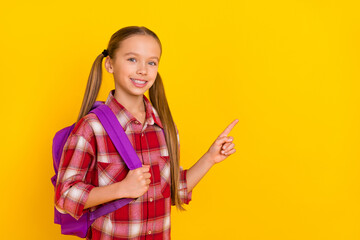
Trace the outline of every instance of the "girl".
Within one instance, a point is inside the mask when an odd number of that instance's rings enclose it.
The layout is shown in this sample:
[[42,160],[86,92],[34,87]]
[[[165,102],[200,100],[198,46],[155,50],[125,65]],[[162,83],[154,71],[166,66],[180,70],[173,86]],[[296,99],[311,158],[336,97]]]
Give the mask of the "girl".
[[[162,81],[158,70],[162,49],[160,41],[155,33],[145,27],[129,26],[121,29],[112,35],[107,48],[96,59],[92,67],[78,120],[64,147],[63,153],[59,168],[55,197],[55,205],[58,210],[71,214],[77,220],[87,211],[93,211],[101,204],[120,198],[137,198],[133,202],[111,213],[96,219],[87,234],[87,239],[170,239],[170,215],[171,205],[175,205],[178,209],[183,210],[182,203],[188,204],[191,199],[192,190],[213,165],[222,161],[235,152],[233,138],[227,136],[239,120],[233,121],[215,141],[204,155],[188,170],[183,170],[179,163],[179,135],[168,105]],[[100,88],[102,76],[102,61],[105,56],[105,69],[114,76],[115,89],[111,90],[105,103],[115,114],[143,164],[141,168],[129,171],[95,114],[89,112],[97,97]],[[150,102],[144,94],[149,89]]]

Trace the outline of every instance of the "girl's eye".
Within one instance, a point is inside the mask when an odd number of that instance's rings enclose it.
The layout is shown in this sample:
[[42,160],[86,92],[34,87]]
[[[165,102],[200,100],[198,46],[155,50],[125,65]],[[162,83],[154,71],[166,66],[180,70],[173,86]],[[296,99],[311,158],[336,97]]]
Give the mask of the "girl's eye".
[[[126,59],[132,62],[135,62],[132,60],[135,60],[135,58],[128,58],[130,59]],[[157,65],[156,62],[151,62],[149,63],[154,63],[150,65],[155,66]]]

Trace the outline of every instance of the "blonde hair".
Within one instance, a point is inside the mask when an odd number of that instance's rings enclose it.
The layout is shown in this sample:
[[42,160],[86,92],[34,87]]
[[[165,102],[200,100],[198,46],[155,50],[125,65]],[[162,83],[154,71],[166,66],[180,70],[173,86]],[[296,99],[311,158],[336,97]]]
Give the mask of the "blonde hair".
[[[158,71],[155,82],[149,90],[149,95],[151,103],[156,110],[164,127],[165,138],[169,154],[171,174],[171,204],[176,206],[179,210],[185,210],[182,206],[182,202],[178,191],[179,181],[180,155],[176,129],[169,106],[168,105],[162,80]],[[79,115],[77,121],[78,121],[90,111],[97,98],[100,88],[102,80],[102,61],[105,56],[101,53],[95,60],[92,66]],[[134,35],[149,35],[155,38],[159,44],[162,53],[161,43],[156,34],[147,28],[142,26],[129,26],[120,29],[112,35],[107,48],[108,54],[111,59],[115,56],[115,52],[123,40]]]

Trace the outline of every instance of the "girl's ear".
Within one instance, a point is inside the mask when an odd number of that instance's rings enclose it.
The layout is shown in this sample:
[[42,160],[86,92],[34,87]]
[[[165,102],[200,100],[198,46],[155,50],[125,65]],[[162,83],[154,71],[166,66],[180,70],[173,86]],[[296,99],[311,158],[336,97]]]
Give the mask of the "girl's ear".
[[105,60],[105,68],[109,73],[113,73],[113,68],[110,57],[108,55]]

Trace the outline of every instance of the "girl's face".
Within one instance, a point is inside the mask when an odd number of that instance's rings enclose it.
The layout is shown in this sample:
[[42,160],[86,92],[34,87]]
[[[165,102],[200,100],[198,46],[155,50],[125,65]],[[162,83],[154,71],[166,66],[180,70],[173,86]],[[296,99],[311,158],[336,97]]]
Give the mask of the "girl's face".
[[119,47],[116,51],[113,60],[108,56],[105,61],[105,67],[109,73],[113,73],[115,84],[115,89],[122,95],[124,94],[134,96],[142,96],[153,84],[157,75],[161,51],[159,44],[152,36],[144,35],[134,35],[122,41]]

